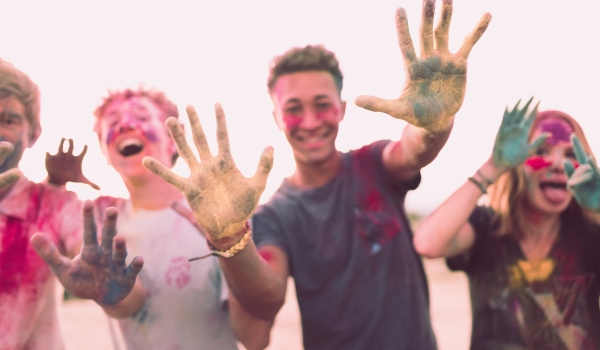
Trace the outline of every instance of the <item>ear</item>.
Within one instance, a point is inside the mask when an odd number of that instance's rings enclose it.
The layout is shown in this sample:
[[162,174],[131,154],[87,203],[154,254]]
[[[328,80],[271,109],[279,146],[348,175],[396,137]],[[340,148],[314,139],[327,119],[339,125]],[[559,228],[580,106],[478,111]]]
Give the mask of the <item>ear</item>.
[[345,116],[346,106],[347,105],[346,101],[341,101],[341,105],[340,120],[341,121],[343,120]]
[[27,147],[27,148],[31,148],[36,142],[41,134],[41,126],[38,126],[31,134],[29,138],[29,143]]

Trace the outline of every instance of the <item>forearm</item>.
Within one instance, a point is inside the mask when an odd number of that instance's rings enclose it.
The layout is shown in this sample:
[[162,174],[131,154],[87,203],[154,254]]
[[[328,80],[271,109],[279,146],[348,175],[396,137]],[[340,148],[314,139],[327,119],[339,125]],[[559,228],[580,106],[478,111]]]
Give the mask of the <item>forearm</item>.
[[[400,141],[391,144],[386,156],[387,160],[386,162],[391,170],[411,174],[417,173],[420,169],[429,164],[435,159],[447,141],[451,132],[453,124],[453,117],[445,129],[434,132],[408,124],[403,130]],[[408,178],[412,176],[408,175],[403,178]]]
[[247,350],[257,350],[264,349],[269,345],[270,339],[270,332],[275,320],[266,321],[266,320],[258,319],[249,314],[239,303],[234,296],[230,295],[229,300],[229,317],[231,327],[238,341],[242,343]]
[[[419,254],[429,258],[448,257],[457,255],[470,248],[474,240],[473,230],[464,226],[468,224],[468,218],[475,208],[483,190],[475,182],[468,180],[420,224],[415,233],[413,241],[415,248]],[[486,188],[486,179],[495,181],[502,172],[494,167],[489,160],[472,177]]]
[[139,311],[143,306],[145,302],[146,298],[145,292],[138,278],[132,290],[128,296],[118,303],[114,305],[106,305],[98,303],[103,309],[105,313],[109,316],[114,318],[121,319],[129,317],[133,315]]
[[219,258],[221,266],[231,292],[248,313],[255,317],[265,320],[272,320],[275,316],[283,304],[285,298],[286,280],[282,275],[286,275],[288,273],[277,273],[263,258],[259,253],[253,241],[251,239],[244,249],[231,258]]

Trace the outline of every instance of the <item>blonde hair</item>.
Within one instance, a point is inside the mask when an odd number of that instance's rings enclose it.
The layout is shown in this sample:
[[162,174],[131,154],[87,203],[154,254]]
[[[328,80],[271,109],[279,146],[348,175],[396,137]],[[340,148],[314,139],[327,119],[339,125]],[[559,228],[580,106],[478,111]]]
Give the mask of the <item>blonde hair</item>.
[[[489,205],[494,211],[495,215],[493,219],[494,234],[501,236],[505,235],[509,235],[516,239],[518,239],[522,237],[527,228],[527,222],[524,216],[526,199],[526,182],[522,164],[504,174],[488,189],[489,197]],[[548,119],[557,119],[562,120],[569,124],[580,141],[587,153],[595,160],[592,151],[580,125],[569,115],[563,112],[554,110],[538,112],[531,128],[529,135],[530,140],[533,133],[541,122]],[[561,215],[561,220],[566,215],[573,215],[579,218],[600,224],[600,217],[594,212],[579,205],[573,198],[569,205]]]
[[0,58],[0,91],[4,92],[15,97],[25,107],[25,117],[29,123],[30,127],[30,133],[29,138],[33,137],[41,132],[40,117],[40,92],[38,86],[32,81],[30,77],[15,67],[10,63]]

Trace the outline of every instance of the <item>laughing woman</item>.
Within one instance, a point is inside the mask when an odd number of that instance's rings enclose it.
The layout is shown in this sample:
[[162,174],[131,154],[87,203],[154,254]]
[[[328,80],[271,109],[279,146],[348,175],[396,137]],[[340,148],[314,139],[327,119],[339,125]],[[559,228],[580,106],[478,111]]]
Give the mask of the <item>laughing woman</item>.
[[[446,257],[450,269],[465,271],[469,280],[473,322],[471,349],[600,349],[600,214],[600,176],[590,149],[580,126],[572,117],[559,111],[529,112],[530,99],[522,109],[518,103],[512,111],[506,110],[489,160],[417,228],[414,238],[415,249],[427,258]],[[478,199],[489,190],[489,206],[477,206]]]

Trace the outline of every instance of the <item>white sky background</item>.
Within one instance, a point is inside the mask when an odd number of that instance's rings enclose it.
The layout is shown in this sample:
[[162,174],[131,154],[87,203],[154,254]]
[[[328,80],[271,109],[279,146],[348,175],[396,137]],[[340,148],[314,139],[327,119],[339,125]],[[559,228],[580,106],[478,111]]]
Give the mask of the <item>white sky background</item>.
[[[85,199],[101,195],[128,196],[119,175],[107,165],[92,129],[94,109],[109,88],[135,87],[142,82],[163,90],[177,103],[186,125],[185,104],[196,106],[215,153],[213,104],[218,101],[223,104],[228,120],[233,155],[241,171],[247,176],[254,174],[260,153],[267,144],[275,147],[275,165],[261,201],[268,199],[294,167],[291,149],[273,121],[271,104],[266,88],[269,60],[291,47],[322,43],[337,54],[345,77],[343,98],[349,101],[345,119],[341,125],[337,145],[343,152],[383,138],[398,139],[405,122],[357,108],[352,102],[357,95],[370,94],[392,99],[399,95],[404,79],[402,59],[397,44],[394,16],[395,8],[401,6],[407,10],[412,38],[418,44],[421,0],[387,1],[275,1],[125,1],[106,0],[102,1],[6,1],[1,5],[0,36],[0,56],[30,75],[42,90],[42,135],[34,147],[25,153],[20,167],[31,180],[40,181],[45,178],[44,160],[45,152],[55,153],[61,137],[74,138],[77,155],[85,143],[90,147],[84,165],[84,173],[102,188],[99,192],[82,185],[67,185]],[[466,98],[457,118],[450,140],[434,163],[424,169],[422,185],[408,195],[407,210],[428,213],[446,198],[489,157],[504,108],[532,95],[541,100],[540,109],[560,109],[574,116],[582,125],[594,150],[600,151],[598,110],[600,71],[597,52],[598,35],[597,18],[600,4],[595,1],[516,0],[455,0],[450,36],[450,49],[455,52],[485,11],[492,13],[493,21],[470,55]],[[187,172],[184,161],[179,161],[175,169],[183,175]]]

